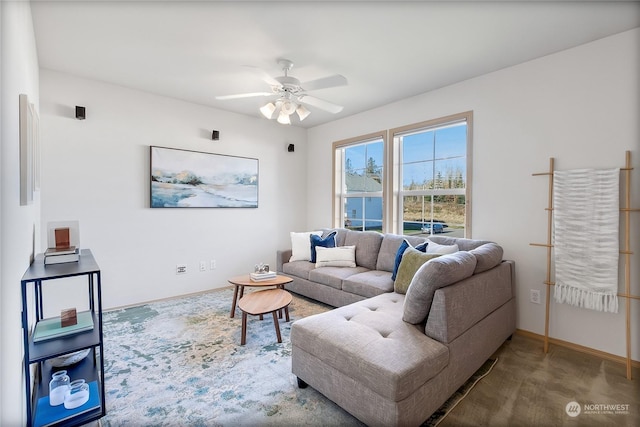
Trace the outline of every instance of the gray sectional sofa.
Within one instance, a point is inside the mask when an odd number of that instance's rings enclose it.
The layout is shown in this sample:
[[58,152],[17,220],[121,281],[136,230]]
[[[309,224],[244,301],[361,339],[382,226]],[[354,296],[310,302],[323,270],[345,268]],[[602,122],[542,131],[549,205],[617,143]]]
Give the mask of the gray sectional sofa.
[[[306,260],[290,261],[291,251],[278,251],[277,271],[294,279],[286,289],[339,308],[294,322],[291,331],[292,353],[292,370],[302,386],[309,384],[354,416],[370,426],[401,426],[420,425],[436,410],[486,361],[515,330],[515,266],[513,261],[502,260],[502,247],[488,241],[432,236],[427,245],[460,249],[423,262],[428,257],[412,247],[406,250],[400,263],[396,281],[407,271],[412,272],[405,292],[391,277],[395,269],[398,249],[405,239],[413,246],[426,242],[424,238],[337,229],[335,237],[337,246],[355,246],[355,267],[319,267]],[[424,258],[415,273],[404,268],[420,257]],[[321,230],[325,237],[331,230]]]

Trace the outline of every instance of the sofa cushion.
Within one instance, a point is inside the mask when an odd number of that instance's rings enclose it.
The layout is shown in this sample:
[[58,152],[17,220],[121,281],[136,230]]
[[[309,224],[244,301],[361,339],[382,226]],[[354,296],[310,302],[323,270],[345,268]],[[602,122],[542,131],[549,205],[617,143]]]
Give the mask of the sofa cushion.
[[334,231],[325,236],[320,236],[313,234],[310,235],[310,256],[310,262],[316,263],[316,247],[320,246],[327,248],[332,248],[336,246],[335,237],[337,232]]
[[394,289],[394,283],[391,279],[391,273],[386,271],[374,270],[370,270],[350,276],[343,280],[342,287],[343,291],[363,296],[367,298],[373,297],[383,293],[392,292]]
[[404,239],[400,245],[395,255],[394,260],[394,267],[392,273],[392,279],[396,280],[398,270],[404,254],[407,248],[411,247],[416,249],[421,252],[427,252],[428,242],[423,242],[415,246],[411,245],[407,239]]
[[426,251],[427,253],[450,254],[459,251],[459,248],[457,244],[445,245],[434,242],[429,240],[428,245]]
[[282,268],[284,274],[298,277],[309,280],[309,272],[315,269],[315,264],[313,264],[308,261],[295,261],[291,262],[283,263]]
[[297,347],[314,356],[353,379],[357,383],[394,402],[399,402],[411,396],[420,387],[444,369],[450,360],[448,347],[426,336],[420,328],[402,321],[402,307],[404,296],[393,293],[386,293],[381,295],[316,315],[310,316],[296,321],[292,324],[291,333],[292,347]]
[[476,274],[490,269],[501,263],[503,255],[503,251],[502,247],[495,243],[487,243],[469,251],[471,253],[476,257],[477,263],[474,273]]
[[320,268],[315,268],[309,272],[309,280],[317,283],[318,286],[325,285],[338,289],[342,289],[342,281],[351,276],[368,270],[363,267],[322,267]]
[[459,238],[443,236],[430,236],[429,239],[430,240],[441,245],[452,245],[457,244],[460,250],[465,251],[469,251],[489,242],[491,241],[483,240],[479,240],[464,238]]
[[[438,289],[435,293],[432,308],[429,313],[425,328],[425,334],[445,344],[450,343],[492,312],[513,298],[511,277],[513,264],[506,262],[490,270],[472,276],[450,286]],[[464,310],[459,309],[464,306]]]
[[355,246],[350,246],[330,247],[330,248],[318,246],[316,249],[316,262],[315,264],[316,268],[325,267],[356,267],[355,258]]
[[375,270],[379,251],[383,239],[383,235],[374,231],[358,231],[348,230],[345,239],[344,245],[349,246],[351,245],[356,246],[356,264],[371,270]]
[[453,254],[447,254],[431,260],[420,267],[413,278],[407,291],[404,306],[403,320],[413,324],[418,324],[424,322],[430,310],[435,291],[440,288],[450,285],[472,275],[476,265],[476,260],[474,255],[465,251],[460,251]]
[[387,233],[389,234],[384,234],[377,260],[376,266],[376,270],[380,270],[384,271],[393,272],[395,265],[395,258],[398,252],[400,245],[406,240],[414,247],[426,241],[425,237],[411,236],[406,236]]
[[292,255],[289,261],[291,262],[303,260],[308,261],[311,259],[311,252],[310,235],[313,234],[318,235],[322,235],[322,231],[315,231],[311,232],[290,232],[291,241],[292,249]]
[[408,288],[415,274],[421,266],[430,260],[443,255],[435,253],[429,254],[412,247],[408,247],[405,251],[394,283],[394,291],[401,294],[406,294]]
[[349,230],[345,228],[336,228],[332,229],[322,229],[323,234],[321,236],[326,237],[330,234],[334,232],[336,233],[335,236],[336,246],[344,246],[345,244],[345,240],[347,233]]

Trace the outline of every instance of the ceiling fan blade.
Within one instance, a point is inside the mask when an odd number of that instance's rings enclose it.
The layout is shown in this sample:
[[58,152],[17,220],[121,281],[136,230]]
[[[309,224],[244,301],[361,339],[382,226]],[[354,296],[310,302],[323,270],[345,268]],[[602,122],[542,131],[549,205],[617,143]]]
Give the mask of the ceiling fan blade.
[[341,75],[337,74],[335,75],[329,76],[322,78],[301,83],[302,88],[307,91],[329,88],[347,85],[347,79]]
[[254,93],[234,94],[230,95],[216,96],[215,99],[220,100],[225,100],[234,99],[245,98],[263,96],[270,96],[275,94],[272,92],[252,92]]
[[344,107],[329,102],[318,98],[313,96],[311,96],[304,94],[299,97],[299,101],[305,104],[307,104],[335,114],[341,112]]
[[258,67],[249,65],[248,65],[243,66],[252,71],[252,72],[256,74],[264,81],[268,84],[272,86],[280,86],[280,84],[277,80],[264,70]]

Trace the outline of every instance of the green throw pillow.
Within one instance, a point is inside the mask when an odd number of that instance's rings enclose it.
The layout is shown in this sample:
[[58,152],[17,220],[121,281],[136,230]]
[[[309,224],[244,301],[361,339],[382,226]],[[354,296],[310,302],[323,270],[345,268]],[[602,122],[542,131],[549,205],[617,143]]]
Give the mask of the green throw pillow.
[[424,253],[412,247],[408,247],[405,251],[402,258],[394,284],[394,292],[402,294],[406,294],[408,288],[417,270],[425,263],[431,259],[441,256],[443,254],[429,253]]

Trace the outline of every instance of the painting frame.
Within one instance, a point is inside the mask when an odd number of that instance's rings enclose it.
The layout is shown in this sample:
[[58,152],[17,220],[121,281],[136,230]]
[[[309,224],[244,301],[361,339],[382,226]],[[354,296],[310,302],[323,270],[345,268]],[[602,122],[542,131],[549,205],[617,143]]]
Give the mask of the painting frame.
[[149,146],[149,200],[150,208],[257,208],[259,191],[259,159],[253,158],[158,146]]
[[39,119],[37,111],[34,104],[30,103],[27,94],[19,94],[19,131],[20,153],[20,205],[25,206],[34,202],[34,192],[40,191],[40,152],[39,129]]

